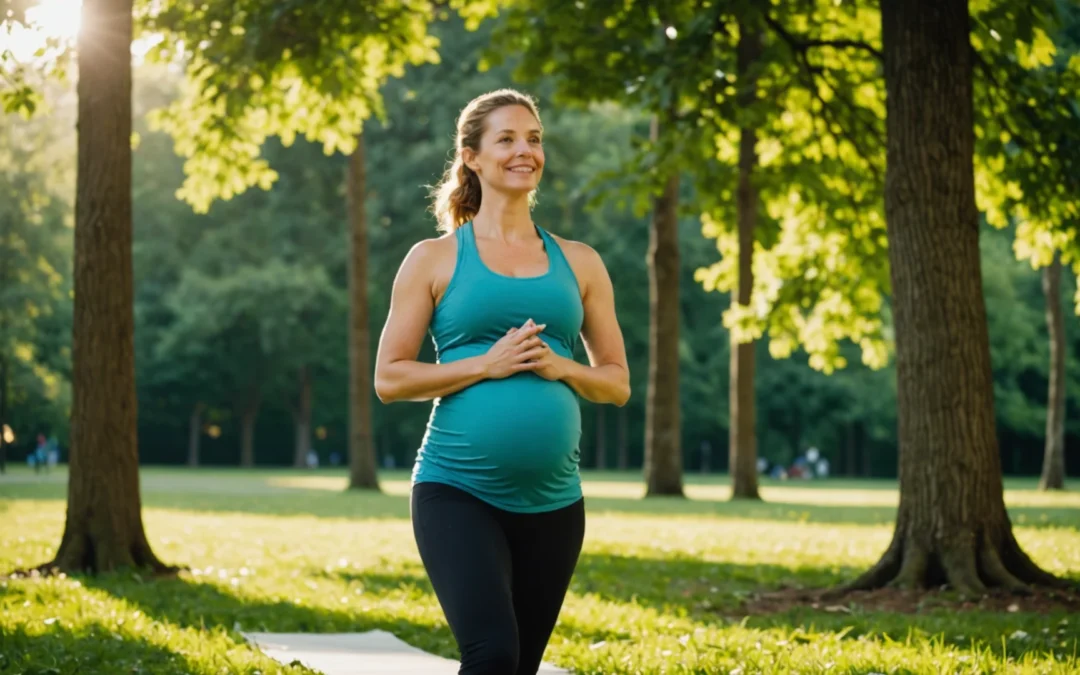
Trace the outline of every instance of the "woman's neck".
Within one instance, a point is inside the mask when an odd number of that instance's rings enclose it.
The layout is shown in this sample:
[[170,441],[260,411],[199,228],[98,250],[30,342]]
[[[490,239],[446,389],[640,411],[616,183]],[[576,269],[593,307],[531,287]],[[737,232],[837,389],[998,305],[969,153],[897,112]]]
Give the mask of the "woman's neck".
[[510,197],[490,192],[484,195],[478,212],[472,220],[474,232],[479,236],[496,239],[506,242],[536,237],[527,195]]

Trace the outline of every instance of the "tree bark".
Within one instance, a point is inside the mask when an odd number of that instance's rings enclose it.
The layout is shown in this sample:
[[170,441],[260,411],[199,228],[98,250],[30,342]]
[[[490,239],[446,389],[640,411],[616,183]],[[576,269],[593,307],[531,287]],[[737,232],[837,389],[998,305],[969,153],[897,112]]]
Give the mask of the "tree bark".
[[628,412],[627,407],[623,406],[618,408],[617,417],[616,439],[617,465],[618,470],[625,471],[629,468],[628,427]]
[[1056,253],[1052,264],[1043,270],[1042,286],[1046,300],[1046,315],[1050,340],[1050,369],[1044,461],[1039,486],[1041,490],[1063,490],[1065,472],[1064,433],[1065,411],[1065,373],[1067,353],[1066,349],[1064,321],[1061,305],[1061,292],[1060,287],[1062,267],[1060,253]]
[[372,381],[367,280],[368,262],[367,220],[365,210],[366,188],[366,173],[363,135],[358,138],[357,147],[350,159],[347,178],[347,191],[350,226],[348,271],[350,304],[349,321],[349,355],[350,367],[349,390],[349,448],[350,476],[349,489],[379,490],[377,466],[372,427]]
[[241,409],[241,456],[240,463],[242,468],[251,468],[255,467],[254,447],[255,427],[261,403],[261,391],[254,386],[251,392]]
[[141,516],[136,426],[137,414],[134,361],[132,238],[131,74],[132,0],[84,0],[77,49],[79,53],[77,171],[75,214],[71,440],[67,512],[64,533],[55,559],[39,568],[44,571],[105,572],[127,567],[148,568],[159,573],[171,570],[156,557],[146,537]]
[[[758,489],[755,399],[755,341],[739,343],[732,339],[730,358],[729,405],[729,462],[732,484],[731,498],[761,500]],[[739,249],[738,282],[733,297],[736,304],[745,307],[750,304],[753,284],[753,271],[752,267],[755,223],[758,209],[758,194],[753,182],[753,174],[756,163],[756,131],[752,128],[742,127],[740,140],[739,179],[737,194],[737,214]],[[745,108],[751,105],[756,97],[756,87],[751,74],[761,50],[761,32],[741,22],[737,57],[739,74],[745,83],[740,94],[740,106]]]
[[199,467],[200,459],[201,428],[202,426],[202,415],[205,409],[205,404],[200,401],[195,403],[189,419],[189,441],[187,463],[189,467]]
[[[648,258],[650,289],[650,325],[648,391],[646,405],[645,466],[646,496],[663,495],[683,496],[679,375],[679,261],[677,215],[679,180],[677,171],[672,168],[661,193],[654,201]],[[661,132],[659,118],[653,117],[651,134],[653,142],[657,141]]]
[[978,213],[975,205],[973,167],[972,52],[969,40],[969,13],[967,0],[882,0],[882,12],[887,103],[888,163],[884,187],[896,330],[900,501],[893,540],[879,562],[844,590],[884,586],[929,587],[945,584],[966,595],[981,594],[990,586],[1017,592],[1029,590],[1028,583],[1062,584],[1034,564],[1016,542],[1004,504],[1001,466],[996,435],[989,343],[980,267]]
[[607,440],[607,436],[605,406],[602,404],[596,404],[596,453],[595,468],[602,471],[606,468]]
[[294,454],[294,467],[301,468],[305,466],[307,453],[311,446],[312,387],[309,369],[305,366],[299,369],[297,381],[298,389],[298,397],[296,406],[292,407],[295,431]]

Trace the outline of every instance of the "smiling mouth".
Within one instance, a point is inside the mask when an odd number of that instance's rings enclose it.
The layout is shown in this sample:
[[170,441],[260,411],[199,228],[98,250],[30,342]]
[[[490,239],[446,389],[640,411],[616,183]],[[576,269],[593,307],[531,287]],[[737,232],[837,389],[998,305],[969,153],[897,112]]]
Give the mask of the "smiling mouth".
[[512,167],[507,169],[507,171],[515,173],[524,174],[530,174],[535,173],[535,168],[531,167]]

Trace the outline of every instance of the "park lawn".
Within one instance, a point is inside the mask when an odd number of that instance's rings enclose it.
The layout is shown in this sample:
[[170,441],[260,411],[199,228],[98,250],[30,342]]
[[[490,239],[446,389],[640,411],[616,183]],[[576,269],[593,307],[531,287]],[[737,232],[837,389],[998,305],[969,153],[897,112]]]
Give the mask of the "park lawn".
[[[914,615],[873,611],[852,603],[799,605],[777,614],[746,614],[740,603],[759,591],[830,586],[849,579],[877,559],[889,541],[897,497],[894,482],[833,480],[810,483],[765,483],[763,504],[728,503],[725,479],[688,476],[688,500],[644,500],[638,474],[586,473],[588,522],[585,549],[545,659],[578,673],[1067,673],[1080,671],[1080,616],[1028,611],[1022,598],[1006,611],[962,611],[929,607]],[[175,579],[149,580],[132,574],[0,581],[0,674],[119,674],[306,673],[302,667],[283,667],[248,646],[237,631],[310,632],[388,630],[415,646],[453,658],[457,652],[415,551],[408,516],[406,473],[382,473],[383,494],[348,494],[342,472],[146,469],[142,473],[145,526],[154,548],[163,560],[192,568]],[[39,477],[21,467],[0,478],[0,573],[44,562],[55,552],[63,527],[66,481],[63,471]],[[1006,497],[1019,540],[1036,561],[1052,571],[1080,581],[1080,492],[1051,495],[1034,492],[1034,481],[1009,480]]]

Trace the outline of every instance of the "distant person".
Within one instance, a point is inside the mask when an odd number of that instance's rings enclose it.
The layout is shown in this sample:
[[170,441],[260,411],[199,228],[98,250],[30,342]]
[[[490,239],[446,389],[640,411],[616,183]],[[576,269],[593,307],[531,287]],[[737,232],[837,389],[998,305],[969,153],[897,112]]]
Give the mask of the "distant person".
[[44,434],[38,434],[36,446],[33,452],[33,465],[35,469],[35,473],[39,473],[43,470],[48,474],[48,444]]
[[313,449],[309,449],[306,455],[306,464],[309,469],[314,469],[318,468],[319,464],[319,459],[317,453]]
[[830,474],[830,464],[828,459],[822,456],[817,462],[815,466],[816,474],[818,478],[828,478]]
[[[475,98],[458,118],[454,160],[434,194],[434,210],[443,236],[418,242],[403,260],[392,290],[391,309],[380,340],[374,381],[381,401],[434,400],[433,410],[412,473],[411,515],[419,553],[460,650],[462,675],[535,675],[559,613],[582,546],[586,519],[579,472],[580,398],[623,406],[630,395],[628,368],[609,275],[599,255],[587,245],[557,237],[533,221],[531,207],[545,164],[539,113],[532,98],[512,90],[500,90]],[[436,344],[437,364],[416,361],[428,330]],[[573,351],[581,336],[591,365],[574,362]]]
[[59,462],[59,457],[60,451],[58,441],[55,435],[48,437],[47,446],[47,456],[46,458],[47,466],[51,468],[56,467]]

